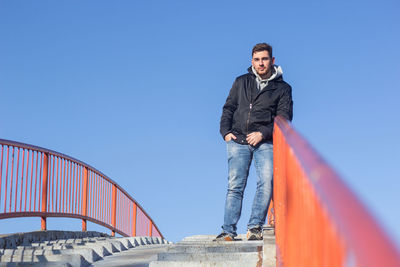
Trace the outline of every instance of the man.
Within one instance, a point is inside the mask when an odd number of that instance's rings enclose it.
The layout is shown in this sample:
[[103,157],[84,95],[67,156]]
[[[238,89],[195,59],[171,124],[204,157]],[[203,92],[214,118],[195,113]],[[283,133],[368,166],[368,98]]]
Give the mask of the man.
[[248,230],[247,235],[247,240],[262,240],[262,227],[265,221],[272,193],[273,157],[272,139],[274,118],[279,115],[289,120],[292,120],[292,109],[293,105],[290,85],[283,81],[281,67],[274,65],[275,59],[272,54],[272,47],[264,42],[253,46],[251,66],[248,70],[248,73],[238,77],[233,84],[224,106],[220,124],[220,133],[227,144],[228,160],[228,188],[226,197],[224,221],[222,233],[214,240],[233,241],[236,235],[237,223],[241,214],[243,195],[249,172],[250,165],[253,159],[257,174],[257,187],[252,207],[251,215],[247,226]]

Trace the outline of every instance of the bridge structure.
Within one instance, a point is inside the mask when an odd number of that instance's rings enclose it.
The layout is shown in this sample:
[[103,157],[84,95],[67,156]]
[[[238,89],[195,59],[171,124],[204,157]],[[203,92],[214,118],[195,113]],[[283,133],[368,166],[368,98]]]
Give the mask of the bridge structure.
[[85,163],[66,155],[40,147],[7,140],[0,139],[1,150],[0,161],[0,219],[33,216],[41,217],[41,230],[47,230],[46,217],[68,217],[82,219],[82,231],[86,231],[88,220],[110,229],[112,237],[117,233],[123,236],[162,236],[157,226],[136,200],[114,181],[96,169]]
[[[180,242],[173,244],[165,240],[155,223],[134,198],[107,176],[85,163],[73,158],[51,150],[7,140],[0,139],[0,219],[28,216],[41,217],[41,232],[0,236],[0,266],[18,265],[97,266],[276,266],[371,266],[400,267],[400,252],[382,228],[336,173],[293,127],[289,121],[277,116],[274,127],[274,196],[273,205],[274,225],[264,227],[264,241],[248,241],[241,235],[236,242],[212,241],[213,236],[197,236],[187,237]],[[82,232],[46,231],[46,217],[69,217],[82,219]],[[111,236],[87,231],[87,220],[111,229]],[[115,232],[124,237],[115,238]],[[273,216],[270,209],[268,216]]]

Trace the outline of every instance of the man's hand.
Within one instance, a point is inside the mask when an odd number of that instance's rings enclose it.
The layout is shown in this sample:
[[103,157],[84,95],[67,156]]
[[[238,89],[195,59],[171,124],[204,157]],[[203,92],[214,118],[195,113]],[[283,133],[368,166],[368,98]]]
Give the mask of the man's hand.
[[236,139],[236,136],[234,134],[230,133],[228,133],[224,138],[226,142],[228,142],[233,139]]
[[261,132],[253,132],[249,134],[248,134],[246,138],[246,140],[250,145],[255,146],[261,141],[263,137]]

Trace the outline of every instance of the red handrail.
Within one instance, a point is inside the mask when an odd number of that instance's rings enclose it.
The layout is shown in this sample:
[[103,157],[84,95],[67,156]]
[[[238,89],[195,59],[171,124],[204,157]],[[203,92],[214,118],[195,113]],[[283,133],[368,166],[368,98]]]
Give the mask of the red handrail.
[[87,220],[111,229],[113,236],[116,232],[124,236],[156,236],[163,237],[155,223],[134,198],[130,195],[114,181],[88,164],[63,154],[54,151],[31,145],[8,140],[0,139],[0,219],[27,216],[37,216],[41,217],[42,230],[46,230],[46,217],[69,217],[82,219],[82,232],[87,230]]
[[278,116],[275,120],[274,133],[274,203],[277,252],[277,266],[361,266],[365,267],[374,266],[396,267],[400,266],[400,253],[375,220],[357,198],[342,181],[338,174],[330,167],[292,127],[290,123]]

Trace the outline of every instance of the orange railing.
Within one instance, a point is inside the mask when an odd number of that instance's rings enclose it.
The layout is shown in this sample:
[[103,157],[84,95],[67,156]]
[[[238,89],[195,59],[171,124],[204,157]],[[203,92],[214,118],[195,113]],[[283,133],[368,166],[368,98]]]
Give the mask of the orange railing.
[[290,123],[278,116],[275,120],[274,133],[274,197],[275,225],[277,252],[277,266],[305,266],[309,267],[332,266],[356,266],[360,267],[379,266],[391,267],[400,266],[400,256],[399,252],[374,219],[336,173],[310,146],[292,127]]
[[144,210],[128,193],[112,180],[97,170],[85,163],[57,152],[23,143],[0,139],[0,219],[27,216],[40,216],[42,224],[41,229],[46,231],[46,217],[69,217],[82,219],[82,231],[86,231],[87,225],[87,220],[111,229],[113,236],[116,232],[124,236],[162,236],[156,225]]

